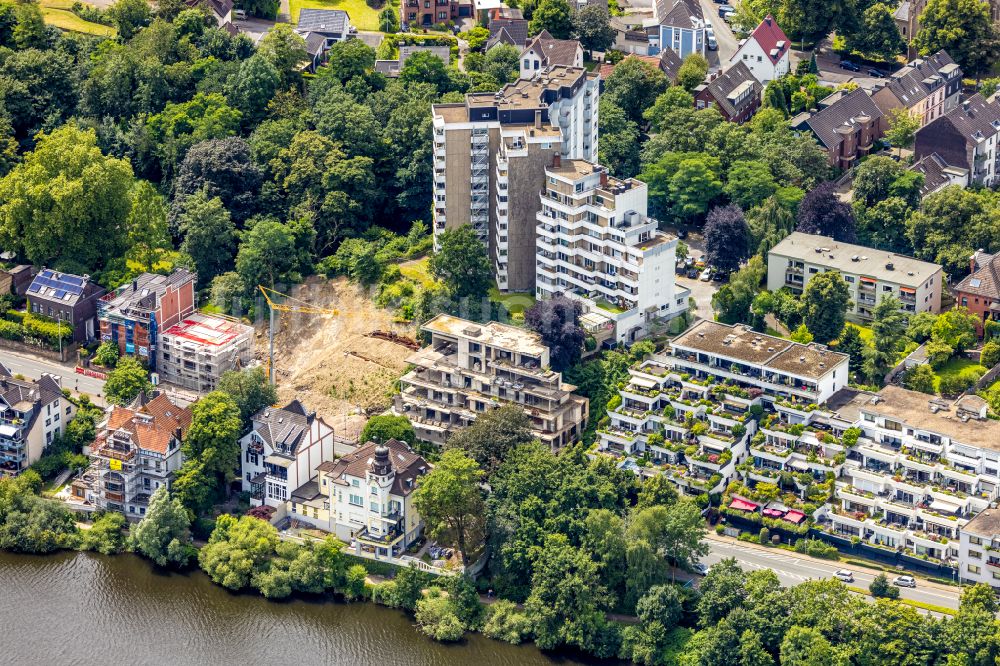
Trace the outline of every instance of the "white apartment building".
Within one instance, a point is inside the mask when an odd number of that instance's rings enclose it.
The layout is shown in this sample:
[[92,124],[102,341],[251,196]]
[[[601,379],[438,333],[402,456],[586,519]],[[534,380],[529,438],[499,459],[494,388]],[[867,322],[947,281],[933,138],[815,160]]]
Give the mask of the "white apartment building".
[[730,381],[744,387],[760,389],[767,400],[820,404],[847,385],[849,358],[846,354],[831,351],[818,343],[802,344],[756,332],[746,325],[728,325],[708,320],[700,320],[671,342],[671,361],[674,371],[704,381],[711,377],[716,381]]
[[578,440],[587,424],[589,401],[572,393],[577,387],[563,382],[561,373],[549,369],[549,351],[538,334],[518,327],[492,322],[484,325],[441,313],[421,327],[431,338],[430,345],[412,354],[406,361],[416,367],[400,379],[401,389],[395,400],[394,412],[409,417],[420,439],[442,445],[453,432],[471,424],[480,413],[506,404],[520,405],[529,417],[533,433],[544,444],[556,449]]
[[127,518],[138,519],[145,515],[151,495],[161,486],[169,486],[173,476],[183,462],[181,443],[191,424],[192,414],[189,409],[175,404],[162,392],[150,397],[142,393],[127,407],[113,406],[108,410],[105,420],[98,425],[98,434],[90,448],[91,465],[83,476],[74,482],[73,495],[91,503],[98,509],[124,513]]
[[242,323],[234,318],[194,312],[175,325],[161,333],[157,353],[159,358],[157,366],[162,380],[173,384],[204,393],[212,392],[224,372],[245,367],[253,357],[253,327]]
[[314,412],[310,412],[296,399],[283,408],[266,407],[254,416],[251,431],[240,439],[242,490],[250,493],[252,503],[279,508],[285,507],[293,492],[313,479],[316,470],[322,463],[335,460],[335,431]]
[[552,165],[545,169],[545,182],[537,218],[535,293],[540,300],[561,293],[582,302],[586,311],[593,316],[600,316],[614,323],[616,341],[631,342],[646,334],[651,322],[675,318],[687,311],[689,290],[675,285],[675,271],[677,238],[659,231],[657,220],[647,217],[647,185],[635,179],[620,180],[609,176],[605,168],[584,160],[564,160],[556,154]]
[[76,407],[62,396],[60,381],[54,376],[45,373],[36,381],[15,378],[4,365],[0,362],[0,476],[18,474],[39,459],[48,445],[62,432],[67,422],[73,418]]
[[423,475],[433,467],[404,442],[390,439],[382,445],[371,442],[336,460],[325,462],[319,466],[321,494],[330,508],[326,529],[342,540],[350,543],[359,555],[362,549],[374,552],[376,556],[398,556],[422,535],[423,521],[413,505],[412,495]]
[[976,396],[964,396],[954,402],[889,385],[877,393],[853,392],[846,405],[837,405],[838,413],[847,420],[854,419],[862,434],[847,454],[847,460],[837,481],[836,501],[816,515],[831,532],[942,561],[959,558],[959,538],[969,520],[996,500],[1000,481],[1000,422],[986,418],[986,402]]
[[544,168],[556,153],[567,159],[597,160],[599,76],[581,67],[558,65],[541,70],[535,76],[507,85],[497,93],[469,93],[465,102],[433,105],[434,185],[433,232],[436,238],[442,231],[470,224],[489,247],[500,289],[507,291],[533,291],[535,215],[539,204],[537,194],[544,180]]
[[902,302],[902,310],[908,314],[926,311],[939,313],[943,279],[941,266],[906,256],[847,243],[838,242],[829,237],[797,232],[793,232],[768,252],[767,288],[773,291],[786,287],[794,293],[802,293],[812,276],[828,271],[838,271],[848,284],[852,306],[847,313],[848,318],[860,321],[870,320],[875,306],[884,296],[893,295]]
[[962,582],[968,584],[985,583],[1000,591],[1000,508],[987,508],[962,527],[959,544],[959,577]]

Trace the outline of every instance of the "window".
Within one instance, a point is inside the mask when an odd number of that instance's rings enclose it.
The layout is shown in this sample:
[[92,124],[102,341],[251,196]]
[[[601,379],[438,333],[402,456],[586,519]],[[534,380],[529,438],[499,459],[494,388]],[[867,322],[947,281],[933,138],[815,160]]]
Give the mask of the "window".
[[979,551],[970,550],[968,553],[969,556],[974,559],[981,559],[983,554]]
[[968,301],[967,297],[962,297],[961,300],[961,304],[963,307],[967,307],[968,305]]
[[855,280],[853,276],[843,276],[845,281],[849,283],[854,283]]
[[979,536],[969,535],[969,540],[970,544],[976,545],[980,545],[982,544],[982,540]]
[[355,479],[352,479],[351,483],[352,487],[354,487],[356,488],[360,486],[360,484],[359,480]]
[[287,489],[282,485],[269,481],[267,484],[267,494],[268,498],[283,501],[287,499]]
[[816,274],[818,273],[818,269],[814,267],[810,267],[809,270],[809,274]]
[[363,506],[363,498],[361,495],[357,495],[353,494],[349,494],[349,503],[356,506]]
[[379,513],[379,504],[375,502],[371,502],[370,505],[370,510],[375,513]]
[[968,564],[967,567],[967,572],[975,574],[979,574],[981,570],[979,566],[978,565]]
[[[531,62],[529,58],[525,58],[523,64],[524,69],[529,69],[530,67]],[[554,182],[554,178],[550,178],[550,182]]]

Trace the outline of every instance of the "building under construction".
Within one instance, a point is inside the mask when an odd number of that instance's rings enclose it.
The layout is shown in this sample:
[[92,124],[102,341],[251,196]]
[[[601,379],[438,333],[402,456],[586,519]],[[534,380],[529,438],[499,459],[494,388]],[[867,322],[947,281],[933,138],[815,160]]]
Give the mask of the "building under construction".
[[161,334],[158,350],[158,367],[162,381],[204,393],[214,390],[219,379],[224,372],[245,367],[252,357],[253,328],[231,317],[195,312]]

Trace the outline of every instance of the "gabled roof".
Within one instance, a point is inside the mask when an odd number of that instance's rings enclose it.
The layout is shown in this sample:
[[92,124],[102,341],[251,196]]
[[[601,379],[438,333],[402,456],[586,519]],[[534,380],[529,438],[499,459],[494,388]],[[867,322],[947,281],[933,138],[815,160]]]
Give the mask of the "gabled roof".
[[[760,47],[763,52],[770,60],[773,65],[778,63],[788,52],[790,48],[790,42],[785,34],[771,15],[767,15],[749,36],[747,41],[755,41]],[[737,59],[734,54],[733,60]]]
[[949,123],[972,144],[976,144],[1000,131],[1000,104],[994,96],[987,99],[977,92],[941,118],[921,130],[926,130],[941,120]]
[[725,112],[728,117],[735,116],[761,94],[762,86],[749,69],[741,60],[737,62],[704,86],[716,102]]
[[283,408],[266,407],[258,412],[252,419],[254,432],[277,453],[292,457],[297,453],[299,446],[309,437],[309,429],[316,414],[308,412],[298,400],[294,400]]
[[824,146],[828,149],[838,146],[842,141],[842,137],[836,130],[844,125],[855,126],[856,119],[866,116],[872,118],[880,118],[883,114],[867,92],[860,87],[842,97],[836,102],[812,115],[805,122]]
[[[416,488],[417,478],[431,469],[431,465],[405,443],[391,438],[383,445],[389,449],[389,461],[395,477],[390,493],[400,496],[407,496]],[[365,478],[374,460],[378,443],[369,442],[354,451],[334,461],[328,461],[318,465],[317,470],[326,475],[334,483],[340,485],[349,485],[344,476]]]
[[954,291],[968,293],[994,299],[1000,299],[1000,253],[993,255],[979,256],[977,263],[979,268],[963,279],[954,287]]
[[907,0],[903,0],[894,12],[894,19],[905,22],[909,22],[910,6],[910,2]]
[[528,21],[522,18],[498,18],[490,21],[489,27],[490,31],[490,37],[487,43],[487,49],[498,43],[505,43],[519,47],[523,47],[528,42]]
[[91,296],[98,288],[92,284],[88,275],[79,276],[60,272],[44,267],[34,278],[28,288],[27,295],[30,299],[43,298],[47,300],[61,303],[71,307]]
[[161,393],[150,399],[143,395],[127,407],[113,406],[110,412],[104,430],[98,437],[98,442],[102,442],[113,432],[123,430],[130,433],[132,442],[141,449],[164,455],[168,453],[171,440],[176,437],[179,430],[182,439],[191,425],[192,413],[189,409],[175,405],[164,393]]
[[343,34],[348,31],[349,19],[347,12],[342,10],[314,9],[308,8],[300,11],[296,32],[302,33],[315,32],[325,34]]
[[921,195],[926,196],[953,182],[953,177],[964,173],[967,178],[968,170],[961,167],[951,167],[938,153],[934,152],[923,157],[910,166],[909,170],[922,174],[924,178],[924,182],[921,188]]
[[657,22],[662,25],[691,29],[696,21],[704,21],[704,15],[700,3],[693,0],[657,0],[654,6],[654,15]]
[[48,375],[42,375],[38,381],[15,379],[9,370],[0,362],[0,399],[8,405],[21,411],[27,411],[36,401],[45,406],[62,396],[61,388],[56,380]]
[[542,30],[535,38],[528,42],[521,54],[522,58],[527,51],[532,51],[540,56],[542,66],[547,67],[555,65],[574,66],[577,60],[577,56],[581,49],[580,41],[574,40],[562,40],[553,38],[547,30]]
[[885,86],[899,102],[903,106],[911,108],[946,83],[948,78],[953,78],[954,73],[958,71],[957,66],[946,51],[941,50],[935,54],[924,58],[915,59],[889,77],[885,82]]

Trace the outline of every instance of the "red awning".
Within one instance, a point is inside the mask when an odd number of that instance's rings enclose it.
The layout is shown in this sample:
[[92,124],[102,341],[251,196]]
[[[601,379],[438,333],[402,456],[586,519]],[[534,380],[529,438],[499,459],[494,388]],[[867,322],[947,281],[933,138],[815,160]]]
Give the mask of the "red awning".
[[796,524],[801,523],[806,517],[804,513],[800,511],[796,510],[791,510],[783,516],[783,519]]
[[783,512],[775,509],[767,509],[767,508],[762,511],[763,515],[771,517],[781,517],[784,515]]
[[757,504],[743,499],[738,498],[734,498],[730,504],[730,508],[739,510],[748,511],[755,511],[759,508]]

